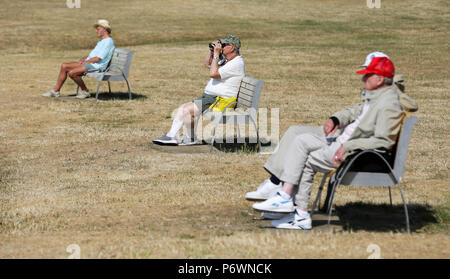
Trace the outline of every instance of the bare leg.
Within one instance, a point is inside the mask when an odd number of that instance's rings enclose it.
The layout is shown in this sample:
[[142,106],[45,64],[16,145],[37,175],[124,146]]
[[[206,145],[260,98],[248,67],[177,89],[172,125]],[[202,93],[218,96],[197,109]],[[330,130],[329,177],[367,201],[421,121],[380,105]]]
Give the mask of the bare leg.
[[68,72],[75,68],[80,66],[81,65],[77,62],[69,62],[67,63],[63,63],[61,66],[60,71],[58,75],[57,82],[54,88],[53,87],[54,91],[59,91],[63,85],[67,77]]
[[79,65],[79,66],[72,69],[68,72],[69,77],[84,91],[88,91],[88,90],[85,84],[82,79],[82,75],[86,72],[86,67],[85,69],[83,65]]
[[198,117],[200,114],[200,112],[196,105],[192,102],[183,105],[183,116],[182,120],[185,126],[188,130],[188,135],[193,136],[194,136],[195,131],[196,121]]

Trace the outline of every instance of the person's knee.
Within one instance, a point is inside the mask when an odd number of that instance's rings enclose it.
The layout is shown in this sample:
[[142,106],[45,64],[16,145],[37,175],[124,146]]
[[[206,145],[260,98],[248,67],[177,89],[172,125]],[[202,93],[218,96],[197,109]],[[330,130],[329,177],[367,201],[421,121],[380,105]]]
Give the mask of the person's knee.
[[72,78],[76,77],[78,74],[74,71],[72,70],[68,72],[69,77]]

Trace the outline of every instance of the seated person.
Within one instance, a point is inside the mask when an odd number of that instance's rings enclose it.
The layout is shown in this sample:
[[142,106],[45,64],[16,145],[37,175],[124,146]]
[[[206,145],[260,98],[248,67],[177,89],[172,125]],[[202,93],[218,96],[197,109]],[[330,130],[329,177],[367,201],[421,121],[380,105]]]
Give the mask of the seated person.
[[[282,189],[274,196],[263,202],[254,204],[253,208],[260,211],[291,213],[282,219],[272,221],[272,226],[277,228],[292,229],[311,229],[311,218],[308,212],[308,206],[315,173],[320,172],[326,173],[335,168],[344,161],[347,156],[359,150],[382,148],[390,149],[394,146],[400,130],[402,119],[405,113],[401,106],[397,87],[393,85],[394,65],[387,57],[374,57],[367,68],[356,72],[364,75],[362,79],[364,85],[364,89],[361,94],[362,103],[336,113],[325,122],[322,130],[315,129],[314,133],[303,133],[294,138],[284,155],[282,167],[277,169],[266,164],[265,168],[282,182]],[[335,133],[340,128],[342,132],[338,137]]]
[[[305,133],[313,133],[320,134],[324,127],[316,126],[290,126],[289,128],[283,136],[274,152],[270,157],[264,168],[274,170],[274,173],[280,173],[283,166],[285,156],[289,149],[291,142],[299,135]],[[258,187],[256,191],[249,192],[244,196],[249,200],[265,200],[275,195],[282,188],[281,181],[273,174],[269,179],[267,179]],[[393,81],[399,90],[398,90],[401,105],[405,111],[414,112],[418,110],[418,105],[416,101],[405,93],[405,88],[403,75],[396,74]],[[367,67],[371,62],[374,57],[385,57],[389,58],[387,55],[381,52],[373,52],[367,55],[365,62],[361,67]]]
[[[210,80],[205,88],[202,96],[191,102],[185,103],[179,106],[171,127],[168,133],[158,138],[153,140],[154,143],[164,145],[190,145],[197,144],[197,140],[195,136],[195,131],[198,117],[213,104],[218,96],[225,98],[237,97],[241,80],[245,75],[244,62],[239,51],[241,45],[240,38],[230,34],[227,38],[216,41],[212,43],[213,49],[209,51],[205,58],[204,64],[209,70]],[[186,134],[181,137],[179,142],[175,136],[184,125],[186,129]],[[222,53],[223,59],[219,60]]]
[[109,22],[106,20],[99,20],[94,26],[96,29],[97,37],[101,39],[87,57],[82,58],[77,62],[62,63],[55,87],[42,95],[46,97],[60,97],[60,90],[64,83],[68,75],[81,89],[81,90],[76,97],[81,99],[90,97],[90,93],[82,79],[82,76],[91,71],[104,71],[107,67],[112,57],[115,47],[113,40],[111,37],[111,28]]

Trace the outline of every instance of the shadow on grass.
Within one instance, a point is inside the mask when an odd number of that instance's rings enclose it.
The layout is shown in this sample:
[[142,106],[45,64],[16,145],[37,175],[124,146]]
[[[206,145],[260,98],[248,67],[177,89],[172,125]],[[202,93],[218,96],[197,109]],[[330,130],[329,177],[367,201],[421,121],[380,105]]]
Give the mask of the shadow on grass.
[[[103,101],[110,100],[129,100],[129,93],[127,92],[116,92],[112,91],[111,93],[107,92],[99,92],[98,97],[98,99]],[[131,99],[134,100],[142,100],[147,98],[147,96],[132,92],[131,93]],[[95,98],[95,93],[91,93],[91,97]]]
[[[239,138],[235,137],[231,139],[230,138],[226,139],[220,139],[220,142],[216,142],[218,141],[217,137],[213,146],[218,150],[224,152],[236,152],[251,153],[255,153],[259,151],[259,148],[256,137],[251,137]],[[261,148],[271,145],[271,142],[261,138]],[[203,143],[210,145],[211,143],[211,139],[208,140]]]
[[[351,203],[341,206],[336,206],[336,214],[338,215],[344,230],[358,231],[361,230],[376,232],[393,232],[406,231],[406,221],[403,204],[391,206],[390,204],[374,204],[359,202]],[[428,205],[410,204],[408,208],[411,232],[415,232],[438,225],[440,223],[438,219],[436,219],[437,213],[435,209]]]

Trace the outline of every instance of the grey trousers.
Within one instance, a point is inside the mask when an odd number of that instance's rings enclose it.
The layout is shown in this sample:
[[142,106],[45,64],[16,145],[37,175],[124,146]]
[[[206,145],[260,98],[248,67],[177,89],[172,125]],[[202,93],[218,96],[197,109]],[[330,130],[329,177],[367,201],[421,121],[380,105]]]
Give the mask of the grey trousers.
[[[313,181],[314,176],[316,172],[321,172],[325,173],[335,168],[332,163],[334,155],[341,145],[337,141],[328,142],[321,126],[314,127],[308,126],[291,126],[284,135],[275,151],[268,160],[264,166],[267,171],[274,175],[282,181],[296,185],[294,203],[302,208],[308,208]],[[328,138],[332,140],[336,138]]]

